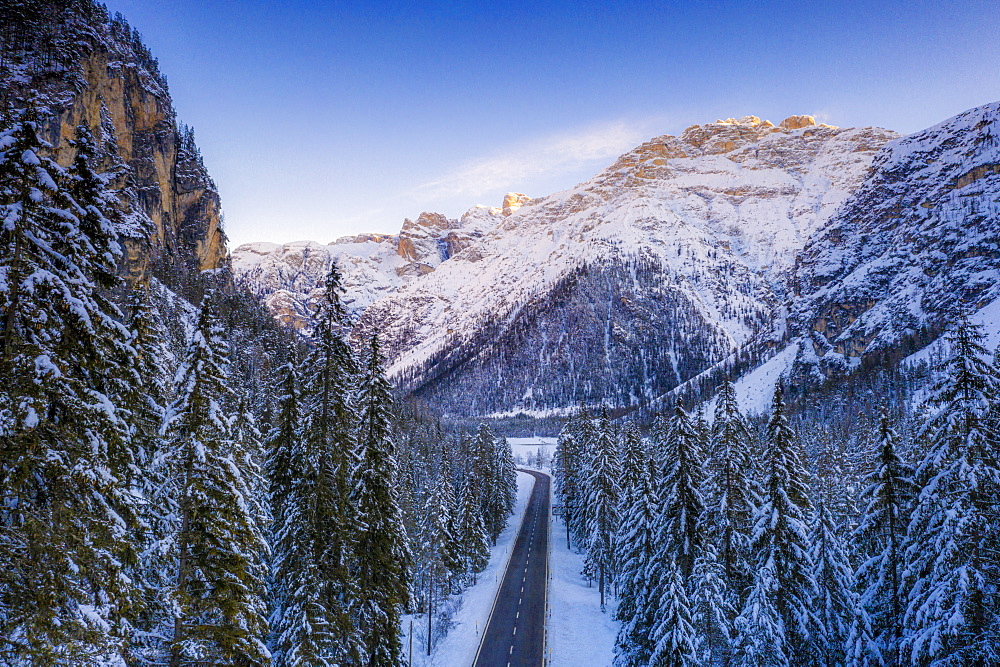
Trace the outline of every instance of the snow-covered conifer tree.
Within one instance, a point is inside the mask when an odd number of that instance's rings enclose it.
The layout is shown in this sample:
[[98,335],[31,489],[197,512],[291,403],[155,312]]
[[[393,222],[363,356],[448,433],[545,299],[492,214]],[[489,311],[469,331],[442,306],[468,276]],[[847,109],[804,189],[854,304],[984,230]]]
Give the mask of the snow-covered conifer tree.
[[568,421],[562,430],[558,438],[555,454],[554,467],[554,475],[555,489],[562,506],[562,517],[567,529],[567,548],[570,548],[573,531],[577,516],[583,503],[582,460],[582,454],[580,450],[580,443]]
[[698,640],[698,653],[700,664],[710,665],[719,664],[728,664],[732,640],[732,628],[737,614],[731,593],[728,588],[724,567],[718,559],[714,544],[707,540],[696,557],[694,569],[687,587],[690,591],[690,605],[692,612],[692,624],[696,631]]
[[354,488],[352,500],[359,514],[360,523],[353,569],[359,592],[357,611],[359,631],[363,637],[367,664],[373,666],[391,666],[401,663],[400,617],[409,600],[411,555],[396,492],[398,481],[395,444],[391,434],[389,410],[392,404],[391,389],[383,374],[382,359],[377,337],[373,337],[358,394],[358,405],[361,419],[358,440],[358,466],[354,474]]
[[[357,583],[350,569],[358,532],[358,515],[351,499],[351,479],[358,424],[355,406],[355,383],[358,370],[353,354],[343,338],[347,316],[339,297],[343,288],[335,263],[327,276],[313,337],[315,345],[301,366],[306,369],[301,395],[296,399],[291,371],[286,376],[286,390],[279,415],[278,430],[270,436],[271,495],[274,517],[274,586],[276,595],[272,645],[276,667],[316,665],[358,664],[363,660],[363,648],[354,620],[359,595]],[[301,431],[296,433],[294,405],[299,407]]]
[[735,635],[733,656],[731,664],[735,667],[789,667],[792,663],[787,653],[786,632],[774,601],[779,594],[778,588],[779,584],[769,563],[754,573],[754,580],[743,608],[735,622]]
[[686,581],[692,574],[695,559],[703,538],[700,523],[703,518],[704,502],[701,492],[703,473],[703,456],[697,433],[679,401],[666,422],[667,429],[659,462],[662,477],[659,483],[660,493],[660,513],[662,517],[659,523],[657,536],[659,553],[658,558],[664,562],[671,560],[676,563]]
[[462,563],[462,572],[475,584],[477,575],[488,565],[490,552],[489,539],[482,516],[481,506],[478,499],[475,495],[475,486],[470,480],[466,480],[462,490],[459,506],[457,522],[458,542],[460,546]]
[[662,569],[664,579],[657,587],[661,594],[658,601],[659,613],[650,638],[653,648],[649,663],[650,667],[696,667],[701,664],[698,655],[698,637],[692,622],[692,617],[685,584],[678,566],[673,560],[668,560]]
[[652,583],[648,577],[651,561],[656,552],[655,523],[658,513],[658,501],[653,480],[655,472],[652,460],[643,452],[645,458],[639,471],[639,478],[633,484],[631,492],[622,494],[621,506],[626,508],[621,515],[621,521],[616,540],[619,577],[619,603],[615,615],[622,624],[616,639],[615,667],[637,667],[646,665],[652,653],[653,645],[650,638],[656,611],[655,601],[651,601]]
[[950,665],[1000,665],[1000,541],[1000,435],[986,415],[999,399],[1000,376],[987,360],[980,328],[963,319],[947,337],[951,353],[938,370],[942,377],[934,387],[930,403],[937,410],[917,437],[927,451],[915,474],[921,487],[907,532],[907,548],[909,596],[905,618],[910,661],[921,664]]
[[198,662],[235,662],[248,665],[267,665],[271,656],[266,646],[267,628],[265,588],[268,547],[255,503],[255,453],[233,437],[233,422],[226,405],[232,401],[228,372],[228,350],[212,308],[212,292],[203,299],[197,325],[177,375],[176,398],[166,415],[167,465],[175,492],[178,514],[172,540],[176,571],[170,598],[175,621],[170,646],[170,665],[177,666]]
[[[848,639],[855,643],[870,644],[867,619],[857,620],[858,615],[866,617],[867,613],[858,601],[856,579],[842,540],[832,515],[822,497],[818,501],[809,536],[814,594],[810,605],[811,625],[809,636],[813,663],[820,665],[845,665],[849,648]],[[852,627],[857,636],[852,637]]]
[[134,489],[136,468],[124,412],[117,409],[131,376],[126,371],[131,354],[128,331],[121,323],[122,315],[104,293],[118,285],[114,267],[120,253],[110,216],[113,197],[92,167],[94,148],[89,132],[81,126],[76,135],[74,165],[66,171],[44,155],[48,146],[40,139],[40,127],[29,111],[0,130],[0,452],[0,638],[0,660],[25,659],[34,664],[109,658],[121,648],[137,612],[138,590],[133,576],[125,576],[136,564],[135,542],[140,521]]
[[587,483],[589,515],[586,569],[598,576],[601,610],[605,609],[606,584],[615,576],[615,535],[618,528],[618,514],[619,492],[617,477],[619,473],[617,465],[616,446],[610,421],[605,410],[597,427],[597,435]]
[[864,642],[864,617],[856,617],[859,627],[851,634],[854,639],[849,648],[851,659],[861,665],[864,658],[880,659],[887,667],[896,667],[907,663],[900,653],[906,597],[902,587],[902,576],[905,565],[903,549],[906,529],[914,496],[913,470],[898,455],[898,438],[887,413],[881,416],[874,469],[866,476],[863,494],[864,510],[855,533],[860,550],[861,564],[856,572],[861,592],[861,603],[870,621],[873,646]]
[[[755,515],[751,544],[754,567],[758,573],[752,594],[769,596],[767,606],[761,599],[755,602],[761,613],[773,611],[777,617],[781,643],[773,649],[788,658],[792,665],[804,664],[808,661],[809,611],[814,592],[811,563],[808,551],[808,521],[811,508],[807,494],[807,474],[800,445],[788,422],[781,383],[776,386],[767,432],[766,453],[766,476],[762,491],[762,502]],[[763,571],[773,578],[773,582],[759,580]],[[743,622],[741,627],[748,631],[754,626]],[[740,641],[744,645],[750,640],[745,636]]]
[[742,608],[742,595],[752,581],[749,544],[753,513],[760,501],[760,487],[753,474],[754,465],[751,459],[752,436],[739,409],[733,384],[727,380],[720,389],[712,428],[704,488],[705,508],[704,531],[707,539],[715,543],[729,589],[737,596],[736,611]]

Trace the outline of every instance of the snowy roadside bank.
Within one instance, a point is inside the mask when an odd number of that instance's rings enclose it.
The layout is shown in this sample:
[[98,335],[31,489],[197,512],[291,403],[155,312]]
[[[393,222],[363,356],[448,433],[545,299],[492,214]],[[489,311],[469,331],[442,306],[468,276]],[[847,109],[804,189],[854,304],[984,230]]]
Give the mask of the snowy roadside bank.
[[506,566],[510,550],[521,524],[534,483],[534,477],[519,471],[517,475],[518,491],[516,508],[506,527],[498,538],[496,546],[492,547],[489,565],[479,576],[477,584],[470,587],[463,593],[459,609],[455,612],[449,632],[434,648],[430,657],[426,653],[426,617],[407,615],[402,620],[404,655],[409,655],[410,623],[413,619],[413,667],[463,667],[472,664]]
[[546,648],[546,658],[551,658],[547,665],[554,667],[607,667],[612,664],[614,643],[620,625],[612,618],[618,601],[608,595],[605,614],[601,612],[599,593],[596,585],[589,587],[581,574],[584,564],[584,557],[566,548],[566,525],[558,518],[552,519],[549,594],[550,616],[548,620],[548,644]]

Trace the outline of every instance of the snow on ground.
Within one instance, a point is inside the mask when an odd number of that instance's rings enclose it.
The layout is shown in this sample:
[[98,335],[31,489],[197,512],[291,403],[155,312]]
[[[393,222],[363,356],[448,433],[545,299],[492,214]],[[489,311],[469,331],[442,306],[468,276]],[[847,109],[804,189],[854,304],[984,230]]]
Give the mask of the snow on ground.
[[555,517],[552,521],[551,540],[549,597],[550,615],[548,625],[546,656],[551,667],[609,667],[613,660],[613,648],[620,624],[612,618],[618,602],[609,595],[606,613],[601,613],[599,592],[595,581],[591,587],[581,573],[584,563],[583,556],[567,549],[565,524]]
[[511,547],[521,524],[535,479],[525,472],[517,472],[518,496],[515,511],[491,552],[490,563],[478,577],[478,583],[466,590],[452,619],[452,626],[447,635],[437,643],[430,656],[426,656],[426,616],[403,616],[402,624],[404,652],[408,657],[410,637],[410,620],[413,619],[413,653],[412,666],[417,667],[464,667],[472,665],[502,577],[506,567]]
[[736,381],[734,384],[740,409],[745,414],[764,414],[770,410],[776,383],[780,377],[790,369],[799,351],[799,345],[796,341],[790,345],[750,373]]
[[[990,354],[1000,346],[1000,299],[996,299],[969,317],[972,323],[981,325],[985,338],[982,344]],[[903,365],[913,365],[923,362],[935,363],[945,356],[947,350],[947,346],[944,335],[926,347],[904,359]]]
[[550,437],[510,437],[506,438],[508,444],[510,445],[515,461],[522,465],[526,465],[528,460],[528,456],[536,457],[540,449],[545,459],[545,463],[551,462],[553,456],[558,442],[558,438]]

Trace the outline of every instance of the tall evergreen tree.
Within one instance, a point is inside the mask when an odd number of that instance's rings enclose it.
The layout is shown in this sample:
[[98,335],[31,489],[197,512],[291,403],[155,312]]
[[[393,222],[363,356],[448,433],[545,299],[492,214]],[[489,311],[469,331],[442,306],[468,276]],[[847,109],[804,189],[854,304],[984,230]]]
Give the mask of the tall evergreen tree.
[[492,543],[494,544],[505,526],[512,507],[510,480],[504,478],[512,472],[513,461],[506,461],[506,453],[501,451],[497,438],[487,425],[482,424],[470,445],[470,458],[467,479],[471,485],[468,489],[478,497],[481,504],[481,513]]
[[626,460],[633,456],[642,459],[638,464],[638,479],[633,481],[631,491],[622,493],[620,506],[624,508],[616,541],[619,576],[620,594],[616,617],[621,623],[615,646],[615,667],[639,667],[647,664],[654,648],[650,638],[654,620],[655,604],[651,599],[653,587],[648,576],[651,562],[656,552],[655,523],[658,513],[658,501],[654,484],[655,467],[645,450],[624,455]]
[[167,467],[175,484],[178,514],[173,541],[177,575],[171,592],[174,625],[170,648],[171,667],[208,662],[254,665],[267,665],[271,656],[265,644],[267,632],[265,592],[267,545],[253,499],[256,473],[253,452],[233,437],[233,423],[225,405],[233,399],[228,384],[228,350],[212,308],[212,293],[207,294],[202,303],[197,325],[178,373],[177,397],[167,413],[166,428],[169,443]]
[[937,410],[917,437],[928,449],[916,473],[921,488],[907,533],[909,599],[906,614],[910,660],[918,664],[982,666],[1000,664],[1000,549],[1000,435],[985,416],[1000,398],[1000,376],[987,360],[981,329],[963,319],[947,337],[952,353],[938,369],[941,377],[934,388],[930,403]]
[[729,590],[723,565],[718,559],[714,544],[707,540],[696,559],[694,568],[688,587],[691,592],[692,623],[697,633],[698,655],[700,664],[712,665],[719,664],[725,665],[729,663],[731,654],[732,632],[737,612],[735,608],[733,596]]
[[685,583],[681,575],[679,567],[671,560],[666,563],[663,569],[664,577],[657,588],[661,593],[658,603],[660,611],[650,639],[653,644],[652,656],[648,664],[652,667],[696,667],[700,664],[697,648],[698,641],[696,632],[692,623],[692,616],[688,600]]
[[589,515],[587,555],[585,568],[597,576],[600,596],[601,610],[605,609],[606,584],[613,579],[615,571],[615,534],[618,528],[618,509],[619,495],[616,447],[609,418],[605,410],[597,428],[597,437],[587,483]]
[[276,667],[316,665],[359,664],[363,658],[363,648],[354,620],[359,596],[358,585],[349,568],[354,555],[359,525],[357,512],[351,500],[351,478],[356,439],[355,383],[358,371],[354,357],[344,338],[346,313],[340,299],[343,288],[335,263],[326,278],[323,296],[317,309],[313,348],[302,365],[307,370],[297,404],[300,411],[301,432],[296,434],[292,414],[292,387],[287,388],[278,432],[271,439],[271,494],[275,517],[274,558],[274,581],[277,594],[273,645]]
[[[753,580],[749,549],[750,533],[754,511],[760,502],[760,487],[752,473],[754,468],[751,455],[752,435],[739,409],[734,385],[727,380],[720,389],[711,434],[704,489],[705,504],[704,532],[707,538],[715,543],[729,588],[740,597]],[[743,600],[738,599],[736,610],[741,609]]]
[[855,576],[832,514],[827,507],[824,498],[820,498],[810,530],[810,560],[813,568],[814,594],[810,607],[811,627],[809,638],[812,654],[812,664],[835,667],[846,663],[852,630],[857,634],[853,641],[870,645],[869,624],[866,619],[857,620],[858,615],[867,616],[867,612],[859,604],[856,590],[857,586]]
[[126,395],[131,442],[139,471],[136,481],[136,496],[141,499],[142,528],[145,532],[137,542],[139,549],[139,570],[135,580],[142,582],[146,598],[135,634],[136,650],[149,660],[155,660],[161,652],[159,638],[169,633],[171,616],[167,594],[175,574],[167,549],[172,531],[172,516],[168,510],[173,505],[173,498],[165,498],[164,493],[170,491],[169,476],[159,463],[164,460],[164,440],[161,433],[168,397],[167,377],[171,378],[172,359],[166,348],[164,331],[145,287],[139,286],[129,293],[131,341],[135,355],[131,364],[135,378]]
[[422,572],[424,601],[428,624],[427,641],[427,653],[431,653],[434,634],[432,625],[436,606],[444,595],[451,595],[453,578],[461,572],[462,566],[458,544],[454,531],[455,496],[446,459],[443,459],[435,482],[427,495],[423,508],[422,543],[419,552]]
[[[863,498],[865,504],[859,527],[854,531],[863,557],[856,574],[861,591],[861,602],[871,623],[874,646],[856,643],[850,648],[853,660],[860,663],[867,654],[890,667],[896,667],[907,663],[900,653],[906,597],[902,587],[902,575],[906,565],[903,552],[906,528],[915,493],[912,468],[901,459],[898,453],[898,435],[892,427],[888,414],[883,412],[880,423],[874,468],[865,479]],[[864,634],[860,629],[853,634],[860,641]]]
[[772,564],[767,564],[754,573],[754,580],[743,608],[735,622],[735,643],[732,664],[737,667],[789,667],[792,663],[787,653],[790,648],[787,644],[785,631],[775,601],[780,594],[778,589],[779,583],[772,569]]
[[475,486],[467,479],[461,494],[458,512],[457,529],[458,533],[457,537],[460,548],[460,553],[462,564],[461,571],[475,584],[477,575],[485,569],[488,564],[490,555],[489,538],[482,517],[480,504],[475,495]]
[[401,664],[400,618],[403,610],[409,603],[409,578],[411,555],[407,546],[407,537],[397,496],[398,475],[395,444],[392,437],[389,411],[392,404],[391,389],[382,372],[383,361],[377,337],[373,337],[359,391],[360,423],[358,465],[355,475],[353,498],[360,520],[354,567],[359,593],[358,609],[359,629],[364,639],[367,664],[373,666],[388,666]]
[[580,443],[576,437],[570,421],[563,427],[558,438],[555,452],[554,469],[554,475],[555,488],[562,505],[562,517],[567,530],[567,548],[571,547],[574,526],[583,501],[582,496],[582,454],[580,450]]
[[578,491],[578,502],[571,518],[570,528],[573,538],[579,546],[587,546],[590,536],[589,529],[591,508],[588,501],[590,494],[589,484],[594,454],[596,447],[597,434],[593,416],[584,408],[569,423],[578,456],[577,466],[580,473],[578,477],[579,486]]
[[685,580],[691,576],[698,550],[702,542],[701,523],[705,506],[701,491],[703,475],[703,456],[697,432],[679,401],[674,409],[668,422],[666,436],[661,449],[660,512],[662,516],[657,537],[662,561],[673,560],[680,569],[681,575]]
[[112,197],[92,167],[94,148],[87,128],[77,130],[75,162],[67,172],[43,155],[49,147],[39,137],[41,129],[30,111],[0,130],[0,452],[0,638],[0,658],[42,665],[108,658],[121,649],[135,617],[138,600],[136,582],[126,574],[136,563],[134,530],[141,520],[133,490],[136,469],[125,414],[117,409],[129,377],[125,361],[132,353],[121,313],[105,296],[116,285],[115,263],[120,253],[108,204]]
[[[786,656],[792,665],[807,664],[809,658],[807,644],[810,623],[809,610],[813,597],[814,585],[808,549],[809,540],[807,523],[811,509],[807,493],[807,473],[804,466],[801,448],[788,422],[781,383],[776,386],[767,433],[767,477],[764,484],[762,502],[755,515],[751,546],[758,577],[751,595],[767,596],[767,606],[762,598],[754,602],[761,609],[758,621],[743,624],[744,629],[761,630],[760,623],[771,624],[766,618],[772,608],[778,620],[778,627],[781,631],[781,645],[774,648],[774,653]],[[759,580],[764,571],[774,582]],[[745,635],[740,642],[746,646],[750,641]]]

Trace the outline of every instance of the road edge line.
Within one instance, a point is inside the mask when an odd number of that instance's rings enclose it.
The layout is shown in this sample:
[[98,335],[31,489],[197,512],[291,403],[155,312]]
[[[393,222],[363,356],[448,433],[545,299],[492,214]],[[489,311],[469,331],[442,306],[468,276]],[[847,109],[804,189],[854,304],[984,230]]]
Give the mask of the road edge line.
[[476,667],[484,644],[487,629],[489,626],[498,601],[503,582],[513,554],[514,544],[523,527],[527,514],[527,509],[534,491],[534,485],[538,483],[538,480],[526,470],[517,469],[519,472],[523,472],[532,477],[532,490],[529,497],[517,531],[511,544],[507,559],[504,565],[503,574],[498,581],[497,591],[494,597],[494,602],[491,608],[490,613],[483,628],[483,632],[480,638],[479,645],[471,667]]
[[547,638],[549,627],[549,600],[548,596],[550,577],[550,566],[552,550],[552,502],[554,486],[553,479],[551,474],[541,473],[546,475],[549,479],[549,497],[547,517],[547,539],[546,562],[545,574],[546,573],[544,596],[545,601],[544,610],[543,642],[542,647],[543,667],[549,665],[549,661],[546,657],[545,653],[547,646]]

